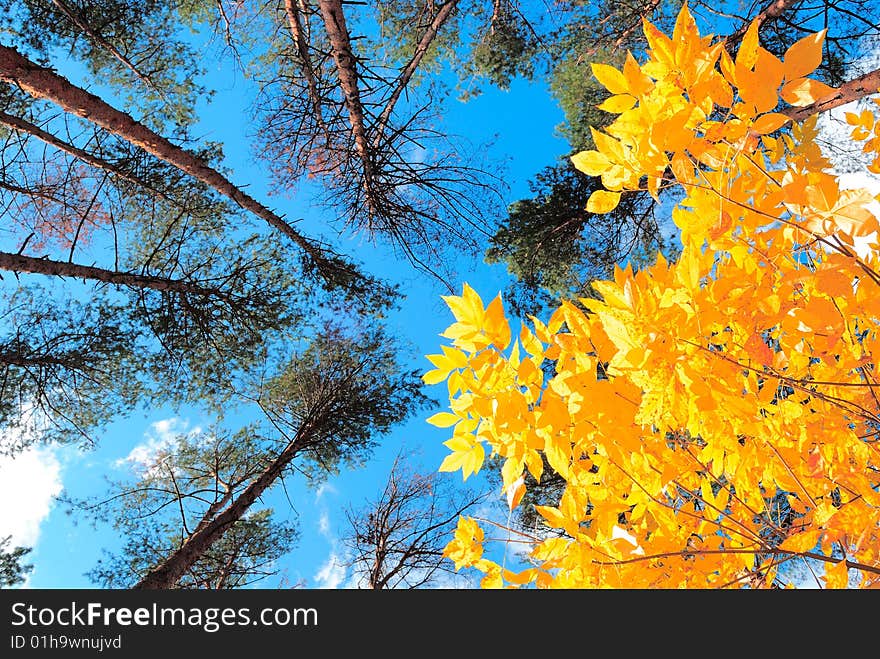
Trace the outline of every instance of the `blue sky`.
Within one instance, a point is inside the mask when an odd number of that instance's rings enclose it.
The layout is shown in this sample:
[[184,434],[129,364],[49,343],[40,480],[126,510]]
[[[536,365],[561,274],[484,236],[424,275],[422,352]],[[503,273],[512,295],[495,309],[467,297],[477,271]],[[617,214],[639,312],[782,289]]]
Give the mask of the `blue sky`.
[[[156,409],[111,423],[94,450],[84,452],[73,448],[40,448],[18,456],[14,462],[0,459],[0,494],[10,491],[2,500],[23,502],[0,512],[0,535],[13,533],[15,542],[35,545],[29,559],[35,566],[26,586],[34,588],[92,587],[85,573],[94,567],[103,549],[113,549],[118,539],[107,525],[95,528],[51,502],[63,487],[75,498],[102,493],[105,478],[122,478],[136,457],[164,442],[172,434],[209,426],[214,420],[195,409]],[[307,587],[342,587],[350,583],[350,576],[340,565],[346,559],[338,538],[345,524],[344,508],[358,507],[381,490],[392,461],[402,447],[417,451],[425,468],[435,470],[446,453],[447,432],[424,423],[429,410],[383,438],[371,461],[358,470],[345,470],[316,489],[308,489],[301,478],[287,479],[286,491],[276,485],[261,504],[273,507],[280,519],[298,519],[302,540],[282,562],[281,585],[303,584]],[[507,92],[487,88],[483,94],[465,103],[449,99],[444,118],[446,128],[480,146],[493,138],[488,157],[505,164],[504,178],[509,186],[507,202],[528,196],[527,180],[569,150],[566,142],[555,135],[554,127],[562,121],[562,114],[543,84],[517,79]],[[201,110],[200,136],[223,143],[231,179],[258,199],[287,216],[307,218],[302,226],[310,236],[325,232],[329,218],[304,195],[293,198],[271,195],[264,166],[253,159],[248,140],[247,108],[253,97],[251,83],[229,67],[209,72],[209,82],[218,92]],[[339,248],[361,260],[367,270],[401,284],[406,297],[399,310],[388,317],[389,329],[410,343],[416,368],[428,369],[424,354],[437,351],[442,340],[438,335],[452,320],[440,297],[446,290],[404,262],[390,258],[390,249],[370,244],[363,236],[337,236],[330,230],[324,234],[338,240]],[[505,268],[463,258],[458,265],[458,289],[465,280],[488,301],[508,284]],[[431,393],[445,407],[442,398],[446,387],[439,385]],[[58,62],[58,68],[70,76],[74,68]],[[280,579],[272,577],[261,585],[276,586]],[[99,92],[108,101],[115,102],[108,92]],[[447,476],[460,481],[460,473]]]
[[[74,498],[102,493],[105,477],[122,478],[135,461],[176,434],[210,426],[215,420],[196,409],[156,409],[119,420],[108,427],[96,449],[85,452],[72,448],[39,447],[10,460],[0,457],[0,500],[13,503],[0,509],[0,537],[12,532],[15,543],[35,546],[29,558],[36,566],[26,585],[33,588],[92,587],[84,573],[94,567],[103,549],[113,549],[118,540],[109,526],[94,527],[66,514],[62,507],[53,505],[52,498],[65,487]],[[212,102],[199,109],[201,137],[223,143],[231,179],[258,199],[291,218],[306,217],[302,225],[307,234],[332,236],[342,251],[357,257],[369,272],[402,284],[406,297],[399,310],[387,318],[392,332],[408,341],[416,368],[430,368],[423,355],[437,351],[442,340],[438,335],[452,320],[440,297],[446,290],[402,261],[390,258],[390,249],[370,244],[363,236],[337,236],[329,227],[331,219],[304,194],[293,198],[272,195],[264,165],[253,158],[247,136],[251,128],[247,121],[253,88],[229,66],[210,72],[209,83],[218,91]],[[444,457],[447,432],[425,424],[429,410],[383,438],[371,461],[358,470],[345,470],[316,489],[308,489],[302,479],[288,478],[285,491],[276,485],[260,504],[273,507],[280,519],[295,519],[300,526],[301,542],[283,559],[279,576],[263,582],[265,586],[302,584],[307,587],[344,587],[351,584],[351,575],[343,567],[346,557],[339,538],[345,527],[345,507],[357,507],[381,490],[393,459],[403,447],[419,452],[425,469],[435,469]],[[568,144],[554,133],[563,116],[543,84],[517,79],[507,93],[489,88],[466,104],[450,99],[445,110],[445,128],[479,145],[493,138],[488,159],[505,163],[504,178],[509,186],[507,202],[528,196],[527,180],[568,151]],[[508,285],[505,268],[462,257],[457,266],[459,288],[466,280],[487,302]],[[75,67],[57,61],[58,68],[75,79]],[[430,391],[444,409],[442,384]],[[851,180],[852,184],[877,185],[877,181]],[[833,139],[834,129],[826,121],[825,129]],[[119,106],[119,102],[101,91],[102,96]],[[236,419],[227,419],[226,426],[236,426]],[[459,473],[447,476],[460,482]]]

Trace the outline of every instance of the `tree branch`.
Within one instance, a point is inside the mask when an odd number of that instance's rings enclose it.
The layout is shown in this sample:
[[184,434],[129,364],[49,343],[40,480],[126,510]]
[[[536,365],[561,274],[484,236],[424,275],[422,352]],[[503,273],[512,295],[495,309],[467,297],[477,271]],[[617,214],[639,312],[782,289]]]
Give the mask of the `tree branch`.
[[55,276],[88,279],[132,288],[147,289],[193,294],[203,296],[227,298],[226,294],[217,289],[204,287],[187,281],[115,271],[102,268],[27,256],[0,251],[0,269],[16,273],[23,272]]
[[67,143],[56,136],[25,120],[2,111],[0,111],[0,123],[20,132],[28,134],[51,146],[56,148],[88,164],[118,176],[128,182],[133,183],[170,201],[166,195],[155,189],[135,175],[114,164],[71,144]]
[[373,191],[374,171],[366,131],[363,107],[358,86],[358,77],[355,58],[352,51],[350,38],[343,11],[341,0],[318,0],[318,7],[323,19],[338,73],[339,85],[342,90],[357,153],[363,165],[363,186],[368,206],[372,210],[374,206]]
[[795,122],[799,122],[815,114],[827,111],[845,104],[865,97],[880,92],[880,68],[842,84],[835,92],[828,96],[818,100],[812,104],[804,107],[789,108],[781,112]]
[[379,117],[377,124],[377,134],[373,141],[374,148],[378,146],[384,134],[386,127],[394,108],[435,38],[439,30],[449,17],[458,4],[458,0],[447,0],[440,8],[417,45],[414,53],[407,65],[402,69],[396,81],[394,90]]
[[737,46],[745,35],[752,22],[757,22],[759,26],[769,19],[774,19],[780,16],[792,6],[802,0],[771,0],[771,2],[750,21],[746,22],[739,28],[724,39],[725,47],[729,52]]
[[52,2],[73,24],[81,30],[95,42],[113,55],[123,66],[129,70],[142,82],[147,86],[157,92],[161,98],[167,102],[164,94],[149,78],[138,70],[132,62],[117,49],[114,45],[110,43],[77,16],[73,10],[61,0],[52,0]]
[[98,97],[70,83],[67,79],[50,69],[42,67],[26,58],[13,48],[0,45],[0,80],[19,86],[34,98],[49,100],[68,112],[89,120],[132,144],[201,181],[240,206],[261,218],[292,240],[310,257],[324,276],[330,263],[322,249],[298,232],[280,216],[237,187],[222,174],[214,169],[197,156],[181,148],[137,121],[127,114],[114,108]]
[[297,6],[297,0],[285,0],[285,10],[290,28],[301,63],[303,73],[306,80],[310,100],[313,108],[314,118],[320,130],[324,133],[326,142],[330,144],[330,131],[323,118],[321,98],[318,88],[316,75],[310,58],[309,47],[302,25],[299,8]]

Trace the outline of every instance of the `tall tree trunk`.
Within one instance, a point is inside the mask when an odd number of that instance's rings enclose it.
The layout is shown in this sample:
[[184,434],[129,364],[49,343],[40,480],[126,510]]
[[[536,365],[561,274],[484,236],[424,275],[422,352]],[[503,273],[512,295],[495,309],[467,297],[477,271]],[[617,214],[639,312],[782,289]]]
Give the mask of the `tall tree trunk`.
[[0,80],[19,86],[34,98],[49,100],[68,112],[87,119],[165,162],[196,178],[245,209],[260,217],[287,236],[306,252],[321,270],[328,262],[323,250],[299,233],[281,217],[243,191],[197,156],[172,143],[125,113],[114,108],[98,97],[74,85],[51,69],[42,67],[24,57],[13,48],[0,45]]
[[181,547],[169,556],[165,561],[142,578],[133,588],[142,590],[174,588],[181,578],[228,529],[243,517],[252,504],[270,487],[299,452],[309,444],[313,432],[320,422],[318,418],[301,426],[296,435],[270,465],[235,498],[225,509],[210,520],[203,519]]
[[224,299],[229,296],[218,289],[203,287],[197,284],[181,280],[122,272],[72,263],[26,256],[0,251],[0,269],[17,273],[23,272],[63,277],[87,279],[133,288],[148,289],[177,292]]
[[362,163],[363,173],[363,186],[368,206],[371,211],[375,209],[373,164],[366,131],[364,112],[359,90],[356,63],[353,53],[349,34],[344,15],[341,0],[318,0],[318,7],[323,19],[338,73],[339,85],[343,93],[345,105],[347,109],[356,151]]

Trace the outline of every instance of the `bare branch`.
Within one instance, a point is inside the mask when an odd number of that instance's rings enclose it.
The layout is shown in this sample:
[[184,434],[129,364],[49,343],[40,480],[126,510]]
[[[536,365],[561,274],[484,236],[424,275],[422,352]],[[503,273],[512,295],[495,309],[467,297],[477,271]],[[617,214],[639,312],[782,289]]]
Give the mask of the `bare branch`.
[[297,0],[285,0],[285,10],[292,35],[296,46],[304,76],[307,84],[309,97],[311,101],[315,121],[319,128],[324,134],[328,147],[331,141],[329,128],[323,118],[322,104],[314,68],[311,62],[309,51],[309,45],[305,34],[297,5]]
[[67,18],[77,27],[97,44],[106,50],[126,68],[132,72],[139,80],[159,94],[162,99],[167,101],[163,92],[124,55],[112,44],[105,39],[85,22],[78,17],[72,8],[61,0],[51,0]]
[[86,163],[118,176],[123,179],[158,195],[164,199],[169,200],[166,196],[132,173],[127,171],[121,167],[62,140],[56,136],[25,120],[2,111],[0,111],[0,123],[20,132],[30,135]]
[[388,122],[396,104],[406,88],[438,32],[457,6],[459,0],[447,0],[436,14],[419,42],[411,59],[401,71],[395,83],[394,89],[379,117],[377,123],[377,133],[372,144],[377,148],[382,139]]

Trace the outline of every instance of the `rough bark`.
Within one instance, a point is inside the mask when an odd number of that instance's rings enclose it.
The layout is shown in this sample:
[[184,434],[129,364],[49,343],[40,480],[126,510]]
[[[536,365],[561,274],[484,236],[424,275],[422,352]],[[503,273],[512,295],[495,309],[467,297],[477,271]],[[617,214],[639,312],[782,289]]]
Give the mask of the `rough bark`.
[[367,136],[363,105],[361,101],[355,57],[352,50],[350,38],[343,11],[341,0],[318,0],[318,7],[323,19],[337,69],[340,89],[342,90],[357,153],[363,165],[363,186],[370,209],[373,205],[373,183],[374,175],[370,149]]
[[87,119],[165,162],[196,178],[245,209],[253,213],[290,238],[312,258],[321,269],[327,259],[320,248],[298,232],[280,216],[237,187],[223,175],[205,163],[202,159],[174,144],[120,110],[114,108],[95,95],[74,85],[51,69],[42,67],[24,57],[13,48],[0,45],[0,80],[19,86],[34,98],[49,100],[68,112]]
[[458,4],[458,0],[447,0],[439,10],[419,42],[411,59],[401,71],[395,83],[395,87],[378,119],[377,126],[377,134],[373,142],[373,147],[378,147],[384,134],[388,122],[396,104],[406,88],[437,34],[439,30],[449,17]]
[[795,107],[784,110],[782,114],[790,117],[792,121],[799,122],[815,114],[827,111],[853,101],[863,98],[872,94],[877,94],[880,89],[880,69],[876,69],[843,84],[832,94],[816,101],[812,104],[804,107]]
[[97,267],[26,256],[0,251],[0,269],[17,273],[23,272],[55,276],[88,279],[131,288],[149,289],[215,297],[227,297],[223,292],[181,280],[120,272]]

